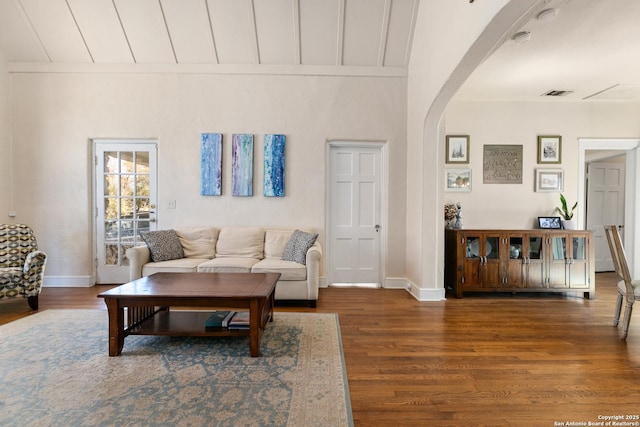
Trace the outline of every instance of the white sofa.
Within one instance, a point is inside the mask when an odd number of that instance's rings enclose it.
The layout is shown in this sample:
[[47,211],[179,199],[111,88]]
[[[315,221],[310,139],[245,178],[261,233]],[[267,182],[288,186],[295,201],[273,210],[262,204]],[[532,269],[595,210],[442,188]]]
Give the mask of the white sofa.
[[[275,300],[305,301],[312,307],[316,306],[318,295],[320,262],[322,255],[321,245],[316,241],[304,254],[298,254],[306,261],[306,265],[296,262],[282,259],[288,243],[295,230],[282,228],[240,227],[185,227],[174,229],[184,253],[184,257],[156,262],[152,262],[152,255],[148,245],[129,248],[126,253],[130,264],[130,281],[159,272],[234,272],[238,273],[257,272],[274,272],[281,273],[280,280],[276,283]],[[312,230],[302,229],[302,231],[312,234]]]

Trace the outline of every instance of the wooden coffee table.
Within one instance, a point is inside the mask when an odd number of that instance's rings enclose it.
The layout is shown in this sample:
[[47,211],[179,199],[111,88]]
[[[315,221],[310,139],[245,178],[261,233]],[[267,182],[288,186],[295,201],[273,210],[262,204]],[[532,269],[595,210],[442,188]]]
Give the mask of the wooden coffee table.
[[[109,356],[118,356],[122,351],[125,337],[129,335],[206,336],[250,336],[250,356],[255,357],[259,356],[261,335],[268,321],[273,321],[274,294],[276,283],[280,277],[280,273],[157,273],[136,280],[101,293],[98,297],[104,298],[107,306],[109,319]],[[230,330],[226,328],[205,329],[205,322],[212,313],[204,311],[170,310],[171,306],[248,309],[250,313],[249,330]],[[127,321],[125,325],[125,306],[127,310]]]

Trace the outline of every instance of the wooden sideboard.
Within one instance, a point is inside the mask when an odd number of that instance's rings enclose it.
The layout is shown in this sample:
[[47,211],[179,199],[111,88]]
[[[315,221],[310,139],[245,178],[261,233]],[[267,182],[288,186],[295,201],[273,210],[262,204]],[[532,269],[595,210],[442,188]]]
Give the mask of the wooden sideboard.
[[543,229],[521,230],[472,230],[447,230],[445,232],[445,287],[452,290],[458,299],[466,292],[583,292],[586,298],[595,298],[595,272],[594,251],[591,232],[582,230],[547,230]]

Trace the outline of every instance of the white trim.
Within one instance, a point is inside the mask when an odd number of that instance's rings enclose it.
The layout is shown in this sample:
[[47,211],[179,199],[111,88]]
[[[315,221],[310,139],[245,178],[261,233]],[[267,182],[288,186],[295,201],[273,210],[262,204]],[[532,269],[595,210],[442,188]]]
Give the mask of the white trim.
[[406,279],[406,284],[405,289],[417,300],[423,302],[429,301],[432,302],[438,301],[442,301],[446,300],[445,295],[445,291],[444,287],[440,288],[420,288],[411,282]]
[[95,285],[95,276],[45,276],[43,280],[43,287],[91,287]]
[[8,67],[8,73],[108,73],[115,74],[119,73],[142,74],[223,74],[274,75],[344,76],[367,77],[388,77],[405,78],[409,75],[406,67],[376,66],[306,65],[250,64],[136,64],[132,63],[122,64],[63,63],[49,63],[9,62]]
[[640,247],[640,228],[636,222],[637,215],[640,211],[640,199],[636,195],[640,185],[640,174],[636,174],[636,168],[640,163],[640,139],[634,138],[578,138],[578,204],[579,224],[580,228],[584,228],[586,223],[586,187],[585,183],[586,171],[586,150],[605,150],[609,151],[616,150],[627,152],[626,161],[624,230],[625,251],[630,263],[631,276],[640,269],[640,251],[635,250]]
[[412,288],[412,284],[405,278],[393,277],[388,277],[384,279],[383,288],[388,289],[402,289],[409,290]]

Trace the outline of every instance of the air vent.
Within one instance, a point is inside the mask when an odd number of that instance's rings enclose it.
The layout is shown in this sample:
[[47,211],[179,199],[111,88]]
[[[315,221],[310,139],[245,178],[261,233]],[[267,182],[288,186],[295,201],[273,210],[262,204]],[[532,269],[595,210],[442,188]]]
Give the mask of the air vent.
[[543,94],[542,95],[542,96],[559,97],[566,96],[572,93],[573,93],[573,91],[561,90],[551,90]]

